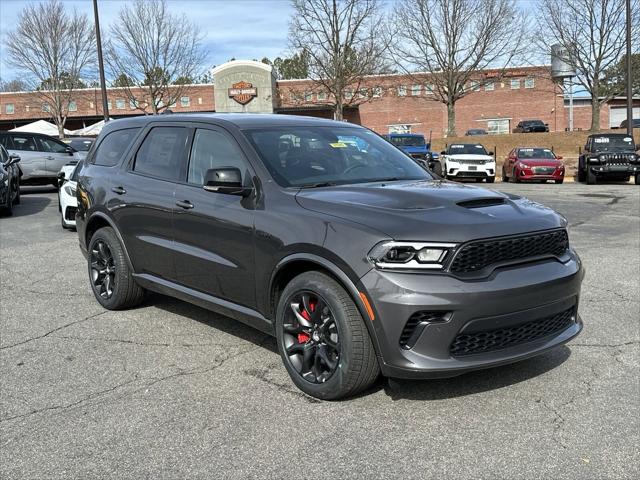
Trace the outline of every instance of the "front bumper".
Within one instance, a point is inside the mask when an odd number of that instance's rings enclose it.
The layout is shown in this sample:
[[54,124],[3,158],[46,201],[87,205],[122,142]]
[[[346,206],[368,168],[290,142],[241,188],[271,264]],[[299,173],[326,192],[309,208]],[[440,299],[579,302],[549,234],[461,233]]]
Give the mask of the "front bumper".
[[635,173],[640,173],[640,164],[634,163],[619,163],[621,164],[612,163],[602,164],[598,163],[593,163],[589,165],[589,169],[596,175],[628,176],[637,174]]
[[[431,378],[456,376],[466,372],[518,361],[538,354],[569,341],[582,330],[582,322],[577,313],[581,283],[584,273],[579,257],[572,251],[566,263],[555,260],[546,260],[497,270],[487,279],[480,281],[464,281],[445,274],[423,274],[392,272],[373,269],[360,279],[376,311],[376,318],[372,323],[378,340],[381,368],[384,375],[399,378]],[[457,357],[451,353],[452,343],[461,332],[488,332],[509,327],[518,327],[536,320],[569,311],[573,312],[567,328],[531,340],[504,348]],[[411,348],[401,347],[400,340],[409,318],[418,311],[445,312],[445,321],[426,324]]]

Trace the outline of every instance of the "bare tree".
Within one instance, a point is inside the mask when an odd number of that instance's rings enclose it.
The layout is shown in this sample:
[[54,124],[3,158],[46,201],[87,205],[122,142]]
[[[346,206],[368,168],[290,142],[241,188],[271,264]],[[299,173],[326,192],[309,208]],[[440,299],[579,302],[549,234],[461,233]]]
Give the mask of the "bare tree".
[[[392,26],[388,36],[396,38],[391,49],[399,68],[414,78],[418,82],[427,82],[433,93],[428,99],[446,104],[448,121],[447,134],[452,137],[456,134],[455,117],[456,102],[473,91],[469,86],[471,81],[477,82],[474,87],[480,86],[487,81],[496,81],[520,51],[520,38],[526,26],[526,19],[516,8],[514,0],[400,0],[395,6]],[[482,72],[489,68],[494,68],[493,77],[489,79],[483,77]]]
[[8,81],[0,80],[0,92],[12,92],[25,91],[29,90],[29,85],[24,80],[17,78]]
[[387,47],[380,34],[379,26],[381,22],[381,6],[378,0],[292,0],[294,13],[290,22],[289,39],[293,51],[298,52],[301,57],[306,57],[308,64],[307,72],[317,91],[322,91],[326,96],[324,103],[332,108],[335,120],[342,120],[344,107],[358,104],[369,99],[371,90],[362,88],[366,76],[384,71],[386,66],[384,55]]
[[[538,20],[538,46],[549,53],[551,44],[560,44],[566,52],[566,58],[562,59],[576,69],[577,80],[591,96],[591,108],[592,112],[591,131],[600,130],[600,116],[601,106],[615,94],[615,90],[610,88],[606,79],[607,73],[617,64],[624,54],[625,48],[625,2],[621,0],[540,0]],[[640,51],[638,43],[640,18],[638,0],[632,0],[632,46],[635,45],[635,52]]]
[[156,114],[166,109],[180,98],[188,89],[188,85],[175,80],[187,78],[196,78],[200,76],[205,55],[201,45],[202,36],[198,27],[189,21],[185,15],[172,15],[165,0],[136,0],[132,4],[124,6],[119,12],[117,21],[111,25],[110,32],[111,39],[107,46],[107,61],[113,78],[125,78],[130,80],[122,84],[130,102],[143,112]]
[[52,0],[46,3],[28,4],[21,12],[16,30],[6,35],[6,43],[9,63],[25,74],[25,80],[39,93],[44,105],[57,125],[60,137],[64,138],[64,129],[73,92],[82,84],[81,79],[94,64],[94,30],[86,15],[79,14],[75,9],[69,14],[60,0]]

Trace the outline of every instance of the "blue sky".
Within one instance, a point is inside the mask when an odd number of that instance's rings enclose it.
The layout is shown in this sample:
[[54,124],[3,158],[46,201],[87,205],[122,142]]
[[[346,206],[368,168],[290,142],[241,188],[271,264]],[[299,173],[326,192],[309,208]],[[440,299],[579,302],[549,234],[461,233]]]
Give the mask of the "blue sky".
[[[167,2],[174,13],[184,14],[201,28],[205,36],[204,46],[208,53],[208,65],[218,65],[233,57],[240,59],[249,59],[266,57],[273,58],[287,53],[287,44],[288,22],[292,10],[288,0],[171,0]],[[39,3],[20,0],[0,0],[0,79],[11,80],[19,74],[7,65],[4,43],[7,34],[14,29],[21,11],[27,3]],[[120,0],[98,0],[103,41],[108,37],[108,27],[116,20],[119,9],[127,2]],[[64,0],[65,6],[87,14],[93,22],[92,0]]]

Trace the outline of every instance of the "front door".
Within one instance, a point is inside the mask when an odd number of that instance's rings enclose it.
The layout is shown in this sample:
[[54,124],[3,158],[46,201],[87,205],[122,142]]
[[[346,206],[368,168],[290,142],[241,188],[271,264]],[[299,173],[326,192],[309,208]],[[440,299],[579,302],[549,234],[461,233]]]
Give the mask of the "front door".
[[45,170],[48,177],[56,177],[62,167],[74,158],[73,154],[68,151],[68,146],[61,142],[45,137],[37,136],[36,139],[40,146],[40,151],[43,151],[45,162]]
[[210,168],[235,167],[241,170],[245,184],[251,181],[251,169],[236,141],[224,129],[207,126],[195,129],[190,154],[186,183],[177,185],[175,194],[176,206],[174,217],[176,270],[179,283],[190,288],[251,308],[255,306],[254,251],[253,245],[254,213],[251,202],[239,196],[205,191],[203,187],[205,173]]
[[35,136],[30,134],[13,133],[9,136],[7,148],[21,157],[21,161],[20,166],[23,173],[23,178],[26,182],[31,179],[46,177],[45,162],[46,153],[40,151],[40,147],[37,142]]

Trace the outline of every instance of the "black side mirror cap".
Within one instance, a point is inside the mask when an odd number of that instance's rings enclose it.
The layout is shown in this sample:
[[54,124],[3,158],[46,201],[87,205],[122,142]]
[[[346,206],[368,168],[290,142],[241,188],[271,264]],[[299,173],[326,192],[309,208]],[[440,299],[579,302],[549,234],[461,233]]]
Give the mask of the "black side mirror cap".
[[442,156],[443,155],[446,155],[446,153],[444,150],[440,152]]
[[76,151],[73,147],[69,146],[67,146],[65,150],[69,155],[73,155]]
[[234,167],[222,167],[224,168],[211,169],[207,170],[205,176],[203,188],[206,191],[240,196],[245,197],[249,196],[253,190],[252,188],[242,186],[242,176],[240,170]]
[[7,164],[8,166],[11,165],[18,163],[21,161],[21,157],[17,155],[13,154],[8,156],[10,157],[9,158]]
[[488,155],[492,156],[495,154],[493,153],[495,152],[491,151],[487,153],[489,154]]

